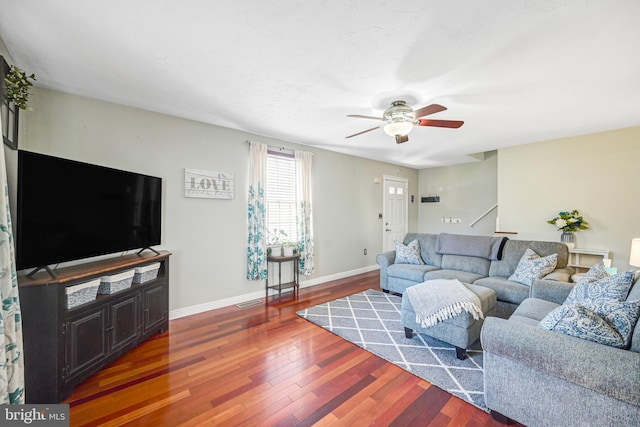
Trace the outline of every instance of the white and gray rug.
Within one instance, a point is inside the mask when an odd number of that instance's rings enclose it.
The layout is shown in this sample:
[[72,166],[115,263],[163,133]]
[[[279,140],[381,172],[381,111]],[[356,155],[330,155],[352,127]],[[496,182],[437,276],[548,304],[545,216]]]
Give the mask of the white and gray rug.
[[478,342],[468,353],[468,358],[462,361],[457,359],[455,347],[425,335],[419,334],[410,339],[405,338],[404,329],[400,321],[401,297],[373,290],[366,291],[298,311],[298,315],[312,322],[410,372],[486,411],[483,389],[483,354]]

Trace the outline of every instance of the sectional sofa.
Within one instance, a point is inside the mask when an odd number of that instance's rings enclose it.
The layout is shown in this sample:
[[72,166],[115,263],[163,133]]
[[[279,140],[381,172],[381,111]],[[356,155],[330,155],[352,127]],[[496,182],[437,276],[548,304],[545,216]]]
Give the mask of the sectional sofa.
[[[630,344],[622,349],[539,327],[555,309],[568,305],[567,298],[578,285],[569,282],[573,269],[567,266],[568,248],[562,243],[537,241],[507,240],[503,245],[499,260],[490,260],[479,257],[437,253],[437,234],[409,233],[402,242],[406,245],[415,240],[419,240],[421,257],[425,264],[396,264],[396,252],[390,251],[378,255],[377,261],[380,266],[380,285],[383,290],[402,294],[407,287],[434,278],[456,278],[460,281],[493,289],[496,293],[501,312],[485,318],[480,337],[484,353],[484,381],[485,401],[493,416],[502,421],[515,420],[528,426],[640,426],[640,321],[630,325]],[[542,257],[557,252],[557,268],[542,278],[534,281],[528,286],[508,279],[516,270],[522,256],[529,247]],[[640,300],[640,280],[636,274],[634,284],[622,300],[629,302]]]
[[531,293],[531,287],[509,279],[516,269],[520,260],[527,249],[530,248],[542,257],[557,253],[557,261],[555,270],[535,282],[549,282],[551,288],[558,282],[568,283],[574,270],[568,266],[568,249],[565,244],[558,242],[532,241],[507,239],[503,246],[498,260],[491,260],[483,257],[442,253],[438,253],[438,234],[416,233],[408,233],[403,241],[404,246],[415,240],[419,242],[421,257],[425,264],[396,264],[396,250],[379,254],[376,260],[380,268],[380,287],[384,291],[402,294],[406,288],[431,279],[457,279],[464,283],[468,283],[493,289],[497,293],[496,317],[508,318],[513,312]]

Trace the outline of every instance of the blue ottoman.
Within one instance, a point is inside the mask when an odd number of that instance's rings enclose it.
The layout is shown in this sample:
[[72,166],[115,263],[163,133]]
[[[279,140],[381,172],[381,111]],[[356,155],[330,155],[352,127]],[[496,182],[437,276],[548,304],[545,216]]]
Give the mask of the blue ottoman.
[[[452,345],[456,347],[456,354],[458,359],[462,360],[466,358],[466,349],[479,339],[483,321],[483,319],[475,320],[471,314],[464,312],[456,316],[441,322],[431,327],[425,328],[416,322],[416,315],[408,297],[402,297],[401,322],[405,329],[405,336],[411,339],[414,335],[414,331],[437,339]],[[494,290],[484,287],[465,283],[464,285],[480,298],[481,308],[485,317],[493,315],[495,310],[497,296]]]

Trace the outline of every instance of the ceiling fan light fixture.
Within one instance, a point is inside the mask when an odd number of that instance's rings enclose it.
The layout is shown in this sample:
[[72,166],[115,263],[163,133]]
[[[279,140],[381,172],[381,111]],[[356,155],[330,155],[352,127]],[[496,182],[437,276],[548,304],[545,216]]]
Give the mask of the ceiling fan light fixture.
[[385,133],[390,136],[402,135],[406,135],[412,131],[414,127],[414,123],[411,121],[394,121],[396,122],[391,122],[385,125],[384,128]]

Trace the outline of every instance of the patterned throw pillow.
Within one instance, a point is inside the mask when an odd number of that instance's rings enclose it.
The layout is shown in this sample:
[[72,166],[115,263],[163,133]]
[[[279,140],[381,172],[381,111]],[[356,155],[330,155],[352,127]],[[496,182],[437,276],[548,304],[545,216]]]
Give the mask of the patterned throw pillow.
[[609,272],[607,272],[603,264],[597,263],[590,268],[576,283],[579,284],[595,282],[599,280],[610,276]]
[[401,243],[396,241],[395,246],[396,255],[395,262],[397,264],[414,264],[421,265],[425,264],[421,257],[419,241],[417,240],[413,240],[407,246]]
[[634,275],[632,271],[627,271],[603,278],[594,282],[585,282],[581,280],[571,291],[563,304],[569,304],[586,301],[597,301],[601,300],[610,301],[624,301],[633,283]]
[[577,303],[559,306],[548,314],[539,324],[540,328],[561,333],[594,342],[618,348],[629,348],[632,333],[640,315],[640,301],[621,302],[601,301],[596,303],[587,302],[583,305]]
[[515,271],[508,279],[531,287],[534,281],[543,277],[554,270],[557,264],[557,253],[545,257],[541,257],[536,253],[532,249],[528,248],[521,258]]

